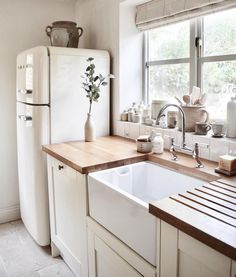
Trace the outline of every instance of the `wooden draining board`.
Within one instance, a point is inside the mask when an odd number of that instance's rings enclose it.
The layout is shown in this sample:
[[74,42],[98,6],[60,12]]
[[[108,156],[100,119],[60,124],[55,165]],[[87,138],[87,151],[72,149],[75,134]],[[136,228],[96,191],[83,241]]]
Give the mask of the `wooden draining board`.
[[161,200],[151,204],[150,203],[149,210],[152,214],[173,225],[177,228],[224,254],[236,260],[236,183],[234,180],[220,179],[221,180],[211,182],[197,188],[188,191],[184,193],[172,196],[167,199]]

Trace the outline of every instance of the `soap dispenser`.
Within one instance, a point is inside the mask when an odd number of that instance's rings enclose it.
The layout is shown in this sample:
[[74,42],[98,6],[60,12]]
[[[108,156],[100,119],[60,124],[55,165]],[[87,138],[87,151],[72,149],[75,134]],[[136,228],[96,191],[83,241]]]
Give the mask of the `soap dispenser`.
[[231,98],[231,99],[227,104],[227,131],[226,136],[230,138],[232,138],[236,137],[236,94],[235,96]]

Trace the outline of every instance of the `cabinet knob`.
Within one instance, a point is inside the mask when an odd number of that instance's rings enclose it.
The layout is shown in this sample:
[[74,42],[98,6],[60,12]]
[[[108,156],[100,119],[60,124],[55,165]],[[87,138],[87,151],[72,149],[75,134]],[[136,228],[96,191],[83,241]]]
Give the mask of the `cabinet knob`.
[[64,167],[65,166],[59,165],[58,168],[60,170],[62,170]]

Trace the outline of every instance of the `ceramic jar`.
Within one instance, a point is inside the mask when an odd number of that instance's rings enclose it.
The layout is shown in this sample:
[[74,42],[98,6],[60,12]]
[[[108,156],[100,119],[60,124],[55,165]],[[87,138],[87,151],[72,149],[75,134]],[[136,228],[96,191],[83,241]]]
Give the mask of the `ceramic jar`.
[[134,114],[133,115],[132,122],[135,123],[141,123],[141,114],[136,113]]
[[[192,106],[188,105],[190,106],[181,106],[184,111],[186,116],[186,120],[185,131],[188,132],[194,132],[195,130],[195,126],[196,122],[202,122],[207,123],[209,120],[209,114],[205,108],[205,106],[198,106],[194,105]],[[179,131],[182,131],[182,116],[180,112],[178,114],[178,127]]]
[[128,112],[124,111],[121,113],[121,121],[128,121]]
[[87,115],[87,119],[85,123],[84,129],[85,139],[86,142],[91,142],[96,140],[96,132],[95,125],[92,118],[91,113],[88,113]]
[[[151,110],[151,118],[155,120],[156,120],[157,116],[159,113],[162,107],[169,103],[169,101],[165,100],[154,100],[152,101]],[[166,111],[163,113],[166,114]]]
[[77,27],[75,22],[67,21],[57,21],[52,23],[52,26],[47,26],[45,30],[47,35],[50,37],[51,44],[52,46],[65,47],[77,48],[78,47],[79,39],[82,35],[83,34],[83,30],[81,27]]
[[167,127],[170,128],[175,128],[177,123],[177,119],[178,113],[177,111],[168,111],[167,114]]

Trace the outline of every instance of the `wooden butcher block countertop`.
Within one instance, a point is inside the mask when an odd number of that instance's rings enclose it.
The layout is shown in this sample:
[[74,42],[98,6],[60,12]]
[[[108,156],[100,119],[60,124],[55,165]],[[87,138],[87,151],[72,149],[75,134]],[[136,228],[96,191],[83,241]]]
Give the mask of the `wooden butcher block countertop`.
[[133,141],[114,136],[115,137],[102,137],[93,142],[87,142],[81,141],[61,143],[59,144],[54,144],[43,146],[43,151],[83,174],[86,174],[91,172],[110,168],[120,166],[137,162],[147,160],[147,155],[136,152],[136,146]]
[[115,136],[106,137],[99,138],[94,142],[84,142],[82,141],[62,143],[43,146],[43,151],[83,174],[91,172],[142,161],[151,161],[188,175],[197,177],[206,181],[206,184],[201,187],[188,191],[184,193],[150,203],[149,208],[150,213],[161,219],[218,251],[235,260],[236,260],[236,178],[222,178],[222,176],[213,171],[217,164],[209,161],[203,161],[205,167],[201,169],[194,168],[196,163],[192,157],[178,153],[179,160],[175,162],[170,159],[171,154],[167,151],[160,155],[152,154],[141,154],[136,151],[136,145],[133,141],[123,138]]

